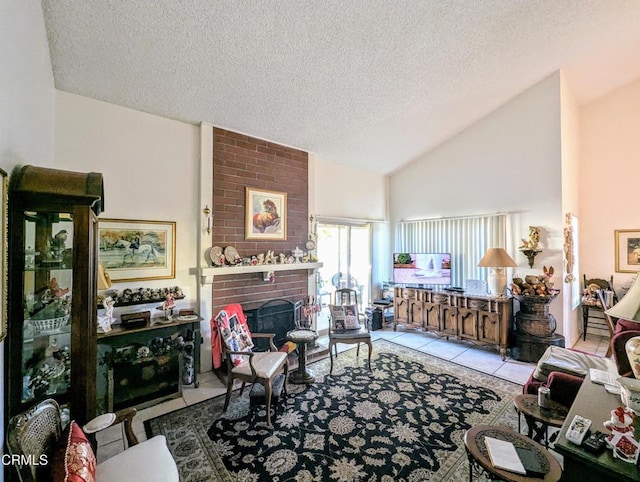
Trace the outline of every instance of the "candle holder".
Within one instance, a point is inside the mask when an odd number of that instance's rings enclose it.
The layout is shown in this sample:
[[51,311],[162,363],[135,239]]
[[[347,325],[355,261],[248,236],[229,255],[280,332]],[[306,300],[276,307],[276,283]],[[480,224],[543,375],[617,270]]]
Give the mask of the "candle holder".
[[302,308],[303,319],[298,327],[299,328],[305,328],[310,329],[313,324],[313,315],[321,311],[321,304],[317,302],[315,296],[307,297],[305,299]]

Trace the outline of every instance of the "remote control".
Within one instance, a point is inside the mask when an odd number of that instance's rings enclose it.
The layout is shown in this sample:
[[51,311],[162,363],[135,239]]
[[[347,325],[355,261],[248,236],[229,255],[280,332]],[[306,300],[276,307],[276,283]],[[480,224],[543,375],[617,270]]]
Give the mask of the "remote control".
[[571,442],[577,445],[581,445],[585,438],[591,425],[592,421],[576,414],[573,419],[566,434],[566,438]]
[[607,435],[601,432],[594,432],[588,437],[584,441],[583,446],[586,451],[596,454],[600,454],[605,448],[606,444],[606,439]]

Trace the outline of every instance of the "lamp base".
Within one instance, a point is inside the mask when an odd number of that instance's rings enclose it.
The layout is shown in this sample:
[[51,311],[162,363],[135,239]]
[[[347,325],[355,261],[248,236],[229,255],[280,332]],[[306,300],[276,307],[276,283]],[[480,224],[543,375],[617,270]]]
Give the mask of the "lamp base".
[[490,268],[490,272],[487,278],[488,288],[490,294],[494,296],[503,296],[506,288],[507,281],[505,272],[504,268]]

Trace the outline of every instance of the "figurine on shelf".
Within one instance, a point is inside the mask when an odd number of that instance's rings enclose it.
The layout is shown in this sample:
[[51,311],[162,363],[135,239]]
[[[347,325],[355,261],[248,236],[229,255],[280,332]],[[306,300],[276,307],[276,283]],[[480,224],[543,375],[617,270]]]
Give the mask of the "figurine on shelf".
[[107,333],[111,331],[111,326],[115,319],[113,316],[115,301],[109,295],[103,299],[104,313],[102,316],[98,316],[98,322],[99,328],[103,333]]
[[65,295],[69,292],[69,288],[62,289],[59,285],[56,278],[55,277],[50,280],[48,287],[49,286],[50,293],[55,297],[57,298],[61,297]]
[[265,256],[264,261],[265,264],[274,264],[276,263],[276,259],[273,250],[268,250]]
[[162,306],[163,311],[164,310],[165,314],[165,318],[166,320],[170,320],[171,319],[173,314],[173,310],[175,307],[175,301],[173,293],[168,293]]

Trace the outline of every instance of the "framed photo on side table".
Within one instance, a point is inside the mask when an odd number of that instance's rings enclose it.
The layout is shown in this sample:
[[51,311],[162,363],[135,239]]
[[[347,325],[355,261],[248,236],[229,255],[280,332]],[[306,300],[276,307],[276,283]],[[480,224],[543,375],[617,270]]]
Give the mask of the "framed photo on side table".
[[632,230],[615,230],[615,258],[616,262],[615,271],[623,273],[635,273],[640,271],[640,229],[634,229]]
[[176,228],[176,222],[158,221],[141,221],[118,219],[99,219],[98,235],[99,251],[99,260],[108,272],[113,282],[175,278]]
[[246,192],[245,239],[283,240],[287,239],[287,192],[266,191],[255,188],[247,187]]

